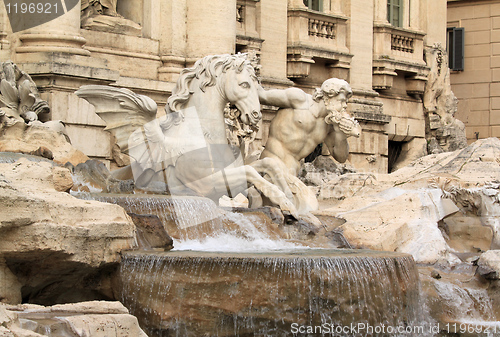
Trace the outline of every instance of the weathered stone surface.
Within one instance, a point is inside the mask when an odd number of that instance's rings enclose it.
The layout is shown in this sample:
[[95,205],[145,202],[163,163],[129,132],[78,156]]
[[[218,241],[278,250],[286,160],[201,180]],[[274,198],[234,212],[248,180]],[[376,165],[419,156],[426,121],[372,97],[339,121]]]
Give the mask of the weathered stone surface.
[[330,156],[320,155],[312,163],[304,163],[301,165],[301,169],[298,176],[300,180],[306,184],[310,189],[317,189],[319,194],[319,187],[324,185],[331,181],[336,179],[340,175],[357,172],[354,168],[348,164],[342,164],[337,162]]
[[408,142],[403,144],[402,147],[401,152],[396,163],[392,166],[392,172],[397,170],[410,164],[417,159],[427,155],[427,143],[426,139],[417,137],[412,140]]
[[[7,266],[4,258],[0,256],[0,303],[20,303],[22,300],[21,288],[22,286],[16,277]],[[2,323],[1,312],[0,313],[0,324]]]
[[86,192],[97,192],[120,193],[131,193],[134,189],[134,180],[119,180],[114,178],[106,167],[102,162],[95,160],[87,160],[86,162],[78,164],[77,166],[73,168],[73,176],[75,183],[72,190]]
[[72,188],[73,184],[71,173],[68,169],[64,167],[54,166],[52,169],[52,176],[54,187],[55,190],[61,192],[67,192]]
[[[5,264],[22,286],[22,296],[35,302],[52,303],[59,301],[65,296],[70,296],[74,300],[99,297],[99,294],[90,295],[98,287],[98,275],[101,270],[108,268],[119,261],[119,252],[124,249],[130,249],[134,246],[135,227],[130,218],[121,207],[93,201],[78,200],[67,193],[56,191],[58,185],[54,186],[54,172],[61,173],[60,168],[54,169],[50,163],[42,162],[31,162],[26,159],[21,159],[13,164],[0,164],[0,231],[2,239],[0,243],[0,254],[5,260]],[[10,286],[15,285],[15,279]],[[94,283],[93,287],[88,282]]]
[[[438,221],[450,214],[442,203],[440,190],[416,191],[407,191],[397,188],[393,188],[371,197],[363,196],[348,198],[335,210],[339,211],[336,215],[347,222],[339,227],[349,243],[358,248],[365,248],[379,250],[404,252],[412,254],[416,261],[423,263],[434,263],[441,257],[447,257],[448,247],[437,225]],[[455,206],[454,212],[459,211]]]
[[481,216],[475,216],[470,213],[466,215],[459,212],[448,217],[443,220],[445,237],[450,248],[458,252],[465,252],[476,253],[486,251],[492,247],[493,239],[493,231],[492,227],[484,225]]
[[500,279],[500,250],[489,250],[481,255],[477,263],[479,268],[478,269],[479,274],[489,279],[497,280]]
[[[496,138],[487,138],[475,142],[464,149],[452,152],[426,156],[418,159],[409,165],[397,171],[390,175],[386,176],[397,184],[403,184],[414,181],[439,177],[454,178],[461,181],[467,186],[482,185],[489,182],[497,180],[500,175],[500,139]],[[381,175],[378,177],[385,177]]]
[[164,227],[163,224],[157,215],[143,215],[132,213],[127,213],[132,219],[137,229],[137,234],[138,248],[143,249],[161,248],[165,250],[169,250],[173,248],[173,239],[169,236]]
[[455,253],[467,253],[483,251],[500,246],[500,201],[499,203],[500,184],[491,182],[497,180],[500,175],[500,141],[497,137],[478,141],[462,150],[423,157],[408,166],[388,175],[353,173],[340,176],[322,187],[319,194],[322,210],[317,214],[334,216],[347,221],[338,227],[349,243],[356,247],[411,253],[418,263],[435,263],[442,260],[451,265],[460,262]]
[[[475,268],[469,264],[468,268],[464,266],[460,271],[447,272],[439,269],[440,278],[434,278],[433,275],[435,271],[432,267],[419,267],[419,276],[421,283],[421,290],[422,298],[425,302],[429,315],[438,323],[442,325],[457,323],[457,326],[465,322],[477,322],[478,331],[482,323],[487,324],[488,321],[495,324],[497,310],[492,306],[493,302],[491,296],[492,292],[488,288],[487,284],[480,278],[475,276]],[[487,336],[487,334],[472,334],[469,336]],[[462,327],[466,327],[465,323]],[[487,330],[483,327],[483,331]]]
[[0,323],[3,319],[3,327],[6,334],[2,335],[0,329],[0,336],[32,337],[39,336],[45,336],[48,330],[52,336],[57,333],[57,336],[91,337],[147,337],[140,327],[136,318],[129,314],[128,310],[119,302],[92,301],[70,304],[58,305],[47,307],[29,305],[11,306],[0,306]]
[[439,44],[425,48],[426,62],[431,68],[423,99],[427,120],[426,135],[426,139],[432,142],[432,146],[428,149],[430,154],[435,153],[453,151],[467,147],[467,140],[464,123],[454,117],[457,110],[458,100],[451,90],[450,75],[446,50]]
[[47,158],[49,152],[53,158],[49,158],[60,164],[65,164],[67,161],[74,165],[87,161],[89,158],[83,153],[72,146],[63,132],[64,127],[56,122],[41,123],[39,122],[34,123],[21,133],[3,135],[0,141],[0,152],[10,152],[32,154],[39,155]]

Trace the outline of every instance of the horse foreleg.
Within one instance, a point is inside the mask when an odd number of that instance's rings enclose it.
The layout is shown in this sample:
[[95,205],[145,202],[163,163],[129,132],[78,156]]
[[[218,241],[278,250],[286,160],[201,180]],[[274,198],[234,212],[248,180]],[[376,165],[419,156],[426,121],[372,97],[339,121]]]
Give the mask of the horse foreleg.
[[249,165],[256,169],[256,171],[262,174],[267,174],[271,179],[272,183],[279,187],[285,194],[289,200],[293,200],[293,195],[285,178],[285,176],[287,173],[287,169],[281,162],[277,160],[272,158],[267,157],[253,162]]
[[293,216],[297,217],[298,215],[297,209],[293,203],[281,189],[277,186],[263,178],[255,168],[248,165],[234,168],[227,168],[223,170],[225,179],[224,184],[230,186],[241,186],[241,179],[245,179],[247,183],[252,185],[275,204],[279,205],[282,210],[289,211]]

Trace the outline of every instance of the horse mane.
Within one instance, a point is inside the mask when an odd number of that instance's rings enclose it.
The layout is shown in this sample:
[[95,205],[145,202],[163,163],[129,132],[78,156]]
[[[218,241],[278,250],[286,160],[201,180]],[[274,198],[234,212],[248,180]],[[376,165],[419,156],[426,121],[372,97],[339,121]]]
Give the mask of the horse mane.
[[246,69],[251,72],[252,77],[257,78],[253,67],[247,59],[247,54],[240,54],[233,55],[215,55],[207,56],[197,61],[192,68],[183,69],[174,89],[172,90],[172,94],[167,101],[170,112],[177,112],[181,110],[182,105],[186,103],[190,98],[193,92],[189,90],[190,85],[195,78],[200,81],[200,89],[204,92],[206,88],[215,85],[217,77],[222,73],[225,73],[228,69],[233,68],[239,73]]

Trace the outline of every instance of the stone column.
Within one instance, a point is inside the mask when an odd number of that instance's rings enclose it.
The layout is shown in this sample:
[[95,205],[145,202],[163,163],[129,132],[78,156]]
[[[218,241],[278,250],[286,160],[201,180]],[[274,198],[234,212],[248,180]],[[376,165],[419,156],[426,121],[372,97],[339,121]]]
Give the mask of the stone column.
[[236,35],[236,0],[211,1],[187,0],[187,6],[188,10],[187,17],[187,48],[188,66],[198,59],[211,54],[216,54],[233,53],[235,49]]
[[0,60],[6,60],[11,59],[10,52],[10,48],[11,44],[7,37],[11,31],[8,22],[8,18],[5,6],[0,5]]
[[80,0],[74,7],[66,12],[66,7],[62,8],[66,13],[50,21],[43,24],[20,32],[16,34],[21,43],[14,51],[19,55],[19,61],[25,57],[21,54],[46,52],[53,53],[61,53],[85,56],[90,56],[90,52],[82,48],[86,41],[80,34],[80,15],[81,7]]
[[268,79],[279,79],[286,85],[291,85],[287,78],[287,41],[288,27],[287,5],[291,8],[305,8],[301,0],[291,0],[289,4],[286,0],[261,0],[259,4],[260,16],[259,28],[260,36],[264,41],[262,48],[261,66],[262,64],[261,74],[264,82]]
[[[349,45],[350,53],[354,55],[351,62],[350,78],[349,80],[352,87],[357,89],[372,90],[372,69],[373,47],[373,26],[374,8],[371,2],[363,0],[350,0],[350,19],[348,23],[351,31]],[[382,0],[374,2],[376,4],[382,2],[386,2]]]
[[358,121],[361,125],[363,130],[360,138],[349,137],[350,155],[349,161],[356,167],[370,172],[387,173],[387,158],[388,152],[387,148],[388,140],[385,127],[391,118],[384,114],[384,107],[378,99],[379,94],[372,89],[373,80],[374,24],[388,24],[386,14],[387,0],[381,0],[368,1],[362,0],[351,0],[345,2],[345,12],[350,18],[348,22],[350,33],[348,39],[349,52],[354,55],[351,61],[349,81],[354,93],[353,97],[349,100],[348,110]]
[[186,21],[187,13],[186,0],[163,0],[161,3],[159,24],[162,28],[159,33],[160,49],[160,57],[162,64],[158,71],[158,80],[165,81],[175,82],[181,71],[186,65],[186,38],[187,34],[186,27]]

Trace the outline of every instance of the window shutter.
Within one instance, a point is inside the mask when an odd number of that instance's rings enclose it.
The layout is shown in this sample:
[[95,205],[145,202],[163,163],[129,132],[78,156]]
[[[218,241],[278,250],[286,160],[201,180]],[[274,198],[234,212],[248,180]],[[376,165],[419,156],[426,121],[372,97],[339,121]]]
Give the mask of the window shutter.
[[464,71],[464,37],[465,33],[464,32],[464,28],[454,28],[448,28],[448,44],[449,64],[449,68],[455,71]]

